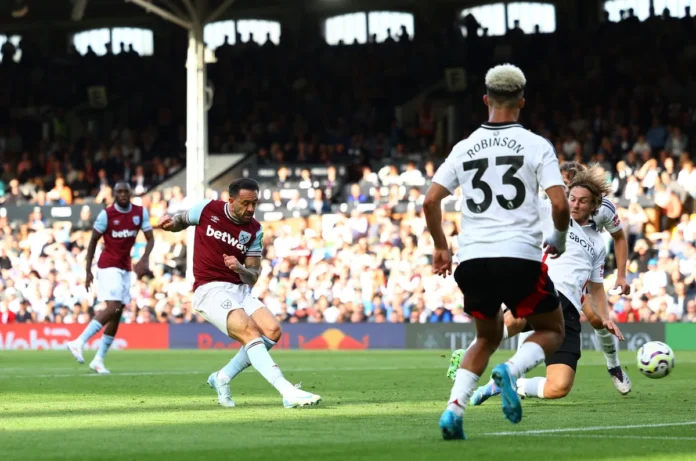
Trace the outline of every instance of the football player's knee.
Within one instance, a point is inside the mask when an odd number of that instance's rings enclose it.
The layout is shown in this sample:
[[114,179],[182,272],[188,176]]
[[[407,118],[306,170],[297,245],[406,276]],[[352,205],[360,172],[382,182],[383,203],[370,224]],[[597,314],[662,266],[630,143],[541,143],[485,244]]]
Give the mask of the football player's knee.
[[282,328],[279,323],[275,323],[275,324],[270,326],[265,329],[264,334],[267,338],[275,342],[279,341],[282,335]]
[[256,338],[262,337],[263,333],[255,322],[249,321],[251,322],[248,322],[245,329],[244,330],[244,335],[250,340]]
[[544,390],[544,398],[549,399],[558,399],[567,396],[572,388],[572,381],[565,380],[561,380],[557,381],[547,380]]

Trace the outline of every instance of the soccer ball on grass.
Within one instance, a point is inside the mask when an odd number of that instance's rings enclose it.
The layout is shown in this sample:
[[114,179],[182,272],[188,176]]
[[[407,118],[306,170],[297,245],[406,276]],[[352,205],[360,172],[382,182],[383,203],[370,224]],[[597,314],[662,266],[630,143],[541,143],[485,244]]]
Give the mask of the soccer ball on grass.
[[638,368],[644,375],[654,379],[662,378],[668,375],[674,367],[675,356],[671,348],[665,343],[657,341],[650,341],[641,346],[637,353],[637,364]]

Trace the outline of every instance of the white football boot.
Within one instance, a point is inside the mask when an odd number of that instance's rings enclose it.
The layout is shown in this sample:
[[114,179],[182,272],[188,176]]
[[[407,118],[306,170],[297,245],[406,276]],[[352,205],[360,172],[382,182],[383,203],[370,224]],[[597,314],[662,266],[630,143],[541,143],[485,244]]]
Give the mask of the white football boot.
[[301,390],[301,383],[295,385],[295,390],[287,395],[283,395],[283,404],[285,408],[293,408],[318,405],[322,398],[321,396],[317,395]]
[[84,359],[82,353],[82,346],[75,340],[76,341],[71,341],[67,343],[66,344],[68,349],[71,353],[78,363],[82,364],[84,363]]
[[207,383],[211,388],[217,392],[218,396],[218,403],[223,407],[232,408],[236,406],[232,398],[231,393],[230,384],[223,384],[219,381],[217,376],[219,372],[215,371],[208,377]]
[[110,371],[106,368],[102,359],[94,358],[96,359],[93,359],[89,366],[92,370],[99,374],[110,374]]
[[625,395],[631,392],[631,382],[625,371],[620,366],[608,369],[608,371],[616,388],[620,394]]

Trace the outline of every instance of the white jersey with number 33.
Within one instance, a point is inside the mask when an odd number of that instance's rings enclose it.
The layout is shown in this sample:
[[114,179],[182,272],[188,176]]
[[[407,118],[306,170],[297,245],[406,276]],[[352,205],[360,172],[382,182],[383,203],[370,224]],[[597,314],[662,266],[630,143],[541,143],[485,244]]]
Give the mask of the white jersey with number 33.
[[462,187],[463,199],[461,205],[462,215],[458,257],[460,261],[479,258],[509,257],[541,261],[542,230],[540,223],[538,189],[564,185],[553,146],[545,139],[523,128],[519,123],[496,124],[488,123],[483,125],[468,138],[458,143],[436,173],[433,180],[453,193],[458,186]]

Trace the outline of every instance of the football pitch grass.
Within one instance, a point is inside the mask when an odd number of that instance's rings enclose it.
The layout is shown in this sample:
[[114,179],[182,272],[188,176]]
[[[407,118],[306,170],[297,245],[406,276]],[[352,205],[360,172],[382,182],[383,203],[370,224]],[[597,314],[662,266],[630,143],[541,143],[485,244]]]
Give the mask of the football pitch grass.
[[[518,461],[551,459],[576,460],[696,460],[696,352],[676,351],[676,367],[671,375],[661,380],[651,380],[638,373],[633,352],[622,352],[621,358],[633,382],[633,392],[624,398],[612,386],[601,353],[585,352],[580,364],[574,390],[566,399],[555,401],[523,400],[524,420],[516,426],[504,420],[497,397],[479,407],[467,408],[465,419],[466,442],[442,441],[437,422],[450,393],[451,381],[445,377],[450,351],[371,351],[349,352],[276,351],[272,354],[290,380],[324,397],[320,407],[285,410],[276,391],[256,372],[249,369],[232,382],[236,409],[219,408],[215,394],[205,383],[209,373],[225,364],[235,351],[114,351],[106,358],[112,374],[104,377],[89,372],[88,365],[78,365],[67,351],[0,352],[0,459],[4,461],[78,460],[239,460],[436,460],[445,459]],[[508,358],[510,352],[498,352],[491,365]],[[86,352],[87,364],[95,352]],[[543,373],[542,366],[529,375]]]

